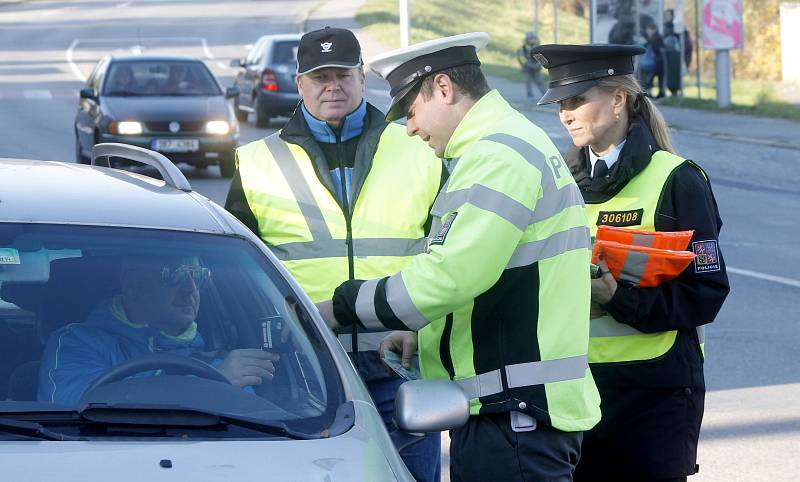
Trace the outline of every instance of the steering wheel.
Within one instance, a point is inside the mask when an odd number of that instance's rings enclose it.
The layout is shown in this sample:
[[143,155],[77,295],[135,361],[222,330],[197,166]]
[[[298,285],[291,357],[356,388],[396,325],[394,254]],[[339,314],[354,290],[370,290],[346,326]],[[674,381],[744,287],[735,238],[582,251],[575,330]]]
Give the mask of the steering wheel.
[[227,377],[210,365],[200,360],[191,357],[164,353],[154,353],[141,357],[132,359],[113,367],[89,386],[84,393],[89,393],[97,388],[123,379],[135,374],[159,369],[169,373],[181,375],[192,375],[229,384]]

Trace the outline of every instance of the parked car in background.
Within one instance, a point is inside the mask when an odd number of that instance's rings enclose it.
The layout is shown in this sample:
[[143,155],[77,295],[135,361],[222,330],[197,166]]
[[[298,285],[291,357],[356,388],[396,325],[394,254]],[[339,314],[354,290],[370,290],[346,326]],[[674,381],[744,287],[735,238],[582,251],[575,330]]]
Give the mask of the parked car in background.
[[[0,458],[4,480],[55,480],[73,482],[164,480],[248,480],[413,481],[395,448],[419,440],[411,432],[447,430],[467,422],[469,400],[453,381],[413,381],[401,386],[394,417],[403,431],[389,436],[380,415],[345,352],[304,292],[260,239],[225,210],[196,192],[176,166],[159,153],[121,144],[100,144],[94,148],[92,164],[112,158],[143,162],[157,168],[163,181],[128,171],[51,161],[0,159],[0,425]],[[223,374],[225,361],[242,350],[250,357],[270,352],[275,366],[271,376],[242,383]]]
[[118,142],[154,150],[165,155],[174,162],[185,162],[199,168],[218,163],[223,178],[232,176],[235,169],[233,155],[239,135],[238,123],[228,99],[237,96],[236,88],[223,89],[206,65],[198,58],[186,56],[146,55],[107,56],[97,64],[80,93],[79,105],[75,119],[76,159],[80,163],[88,163],[93,145],[104,142]]
[[300,100],[295,81],[296,67],[296,56],[301,34],[279,34],[261,36],[253,46],[245,58],[231,60],[231,66],[240,68],[233,83],[240,92],[238,99],[234,101],[237,119],[243,122],[247,120],[249,113],[254,113],[256,126],[267,126],[271,118],[277,116],[289,116],[293,112]]

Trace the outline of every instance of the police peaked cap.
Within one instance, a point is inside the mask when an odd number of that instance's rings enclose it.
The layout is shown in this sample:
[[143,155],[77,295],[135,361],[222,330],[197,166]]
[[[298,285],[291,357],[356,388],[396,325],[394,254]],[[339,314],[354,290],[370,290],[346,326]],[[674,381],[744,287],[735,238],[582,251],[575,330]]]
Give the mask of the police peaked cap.
[[487,33],[481,32],[472,32],[428,41],[391,51],[377,56],[369,61],[370,68],[377,74],[389,82],[392,100],[386,118],[390,121],[403,117],[405,113],[400,111],[401,101],[421,80],[430,75],[456,66],[472,64],[481,65],[476,52],[488,43],[489,37]]
[[549,71],[550,80],[548,89],[538,103],[540,105],[554,103],[580,95],[596,85],[600,78],[630,74],[634,72],[634,57],[642,54],[646,51],[643,47],[628,45],[606,44],[572,45],[551,44],[534,47],[531,51],[531,56]]

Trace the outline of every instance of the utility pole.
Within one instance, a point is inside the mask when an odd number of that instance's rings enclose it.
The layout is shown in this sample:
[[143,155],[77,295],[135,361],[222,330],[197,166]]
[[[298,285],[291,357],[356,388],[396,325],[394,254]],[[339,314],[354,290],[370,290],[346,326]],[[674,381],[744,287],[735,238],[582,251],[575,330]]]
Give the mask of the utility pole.
[[696,73],[697,95],[698,99],[702,99],[701,88],[701,62],[700,51],[703,44],[700,35],[700,19],[702,14],[701,5],[701,0],[696,0],[695,5],[695,41],[694,39],[695,50],[693,54],[696,62]]
[[538,38],[539,34],[539,29],[538,31],[539,23],[539,0],[533,0],[533,10],[534,14],[533,27],[533,31],[537,36]]
[[552,0],[553,12],[553,29],[554,43],[557,44],[558,42],[558,0]]
[[730,53],[730,49],[720,49],[716,51],[716,72],[717,94],[717,105],[721,108],[728,108],[731,104],[731,74]]
[[399,13],[400,35],[400,46],[405,47],[409,46],[410,42],[410,0],[399,0]]

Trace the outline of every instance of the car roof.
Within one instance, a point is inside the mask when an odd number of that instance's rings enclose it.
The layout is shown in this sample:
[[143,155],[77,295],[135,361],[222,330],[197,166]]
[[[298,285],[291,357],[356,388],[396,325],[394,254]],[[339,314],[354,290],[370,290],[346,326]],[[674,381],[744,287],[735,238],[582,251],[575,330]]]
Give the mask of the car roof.
[[115,54],[110,56],[111,62],[160,62],[179,61],[184,62],[188,61],[193,62],[204,62],[200,58],[193,56],[185,55],[163,54]]
[[195,192],[185,192],[157,179],[123,170],[61,162],[0,158],[0,219],[4,222],[22,222],[137,227],[232,234],[241,232],[227,220],[219,207]]

